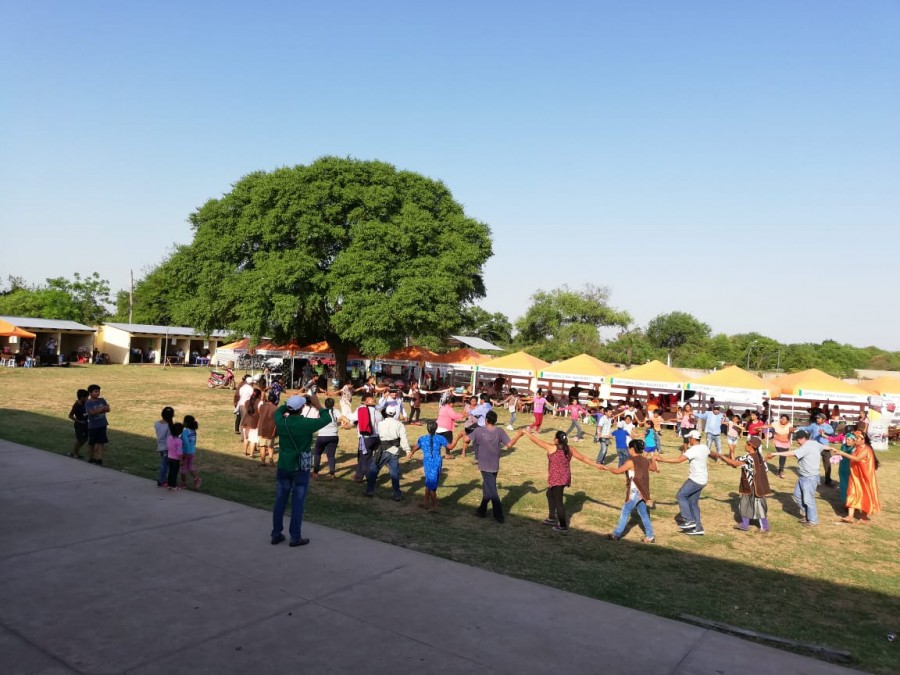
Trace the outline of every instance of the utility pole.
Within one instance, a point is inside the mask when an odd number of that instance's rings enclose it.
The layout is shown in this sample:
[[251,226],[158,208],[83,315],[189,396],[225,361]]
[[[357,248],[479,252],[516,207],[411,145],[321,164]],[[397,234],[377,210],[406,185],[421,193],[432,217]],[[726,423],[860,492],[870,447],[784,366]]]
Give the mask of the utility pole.
[[134,289],[133,270],[130,270],[130,280],[129,303],[129,324],[133,324],[133,299]]

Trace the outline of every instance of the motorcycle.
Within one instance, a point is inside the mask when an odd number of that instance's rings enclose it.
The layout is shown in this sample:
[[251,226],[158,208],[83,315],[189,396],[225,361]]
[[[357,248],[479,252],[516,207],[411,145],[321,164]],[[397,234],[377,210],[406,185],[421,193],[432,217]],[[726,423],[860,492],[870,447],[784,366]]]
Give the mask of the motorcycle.
[[235,382],[234,373],[231,368],[225,368],[225,372],[221,373],[216,371],[211,371],[207,384],[209,388],[226,388],[235,389]]

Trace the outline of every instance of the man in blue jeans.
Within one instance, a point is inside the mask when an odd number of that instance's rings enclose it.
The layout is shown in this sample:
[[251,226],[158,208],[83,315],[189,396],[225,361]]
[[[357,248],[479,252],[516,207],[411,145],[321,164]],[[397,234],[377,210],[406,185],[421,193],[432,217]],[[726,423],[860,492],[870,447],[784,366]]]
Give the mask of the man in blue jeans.
[[405,427],[397,418],[398,411],[396,407],[386,406],[383,411],[384,418],[378,425],[379,447],[376,451],[367,476],[366,497],[373,497],[378,474],[382,467],[388,465],[391,481],[394,501],[402,501],[402,494],[400,490],[400,476],[399,453],[401,449],[408,455],[411,451]]
[[656,457],[658,462],[673,463],[689,462],[689,476],[676,495],[680,510],[680,528],[684,534],[695,536],[701,536],[705,534],[701,520],[699,504],[701,492],[708,482],[708,469],[707,462],[710,452],[709,447],[700,442],[701,432],[695,429],[687,433],[685,437],[688,447],[683,454],[675,458]]
[[800,523],[805,526],[818,526],[817,508],[815,500],[817,488],[819,484],[819,459],[825,446],[811,439],[809,432],[801,429],[796,432],[793,437],[799,444],[798,449],[769,453],[766,457],[767,461],[776,456],[795,456],[798,461],[799,479],[793,493],[793,498],[800,509],[801,514]]
[[645,543],[654,543],[655,538],[646,503],[650,500],[650,490],[649,471],[658,471],[655,457],[648,460],[644,455],[644,441],[637,439],[629,441],[629,459],[620,467],[613,469],[598,463],[597,468],[616,475],[626,473],[628,481],[626,501],[622,508],[619,521],[613,532],[606,536],[609,540],[618,541],[623,535],[632,513],[636,508],[646,534],[641,541]]
[[322,409],[316,396],[312,394],[309,399],[310,405],[319,411],[319,418],[307,418],[300,414],[307,401],[302,396],[293,396],[274,412],[276,426],[280,440],[280,450],[276,473],[276,499],[273,511],[273,527],[271,535],[271,544],[276,545],[284,541],[283,528],[283,517],[288,498],[291,497],[290,547],[302,546],[309,543],[309,539],[300,537],[303,514],[313,460],[312,455],[312,434],[326,426],[332,421],[328,410]]

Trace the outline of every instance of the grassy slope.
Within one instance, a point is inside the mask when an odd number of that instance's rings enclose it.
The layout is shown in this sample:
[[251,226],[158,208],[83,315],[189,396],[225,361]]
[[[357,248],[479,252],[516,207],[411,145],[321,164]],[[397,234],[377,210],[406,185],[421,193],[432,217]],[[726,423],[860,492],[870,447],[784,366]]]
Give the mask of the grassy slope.
[[[604,539],[616,522],[623,495],[623,480],[573,462],[573,484],[566,496],[574,530],[562,537],[539,523],[545,516],[546,458],[526,438],[501,462],[500,487],[509,518],[503,527],[471,516],[480,498],[480,476],[470,460],[445,461],[438,514],[422,513],[411,500],[399,505],[391,501],[384,481],[375,500],[362,500],[360,487],[350,481],[355,460],[355,434],[345,432],[340,443],[338,481],[318,481],[306,505],[309,520],[473,565],[669,617],[686,613],[799,640],[851,650],[859,667],[880,673],[900,670],[897,647],[884,636],[900,627],[900,544],[900,515],[890,502],[900,483],[900,463],[895,452],[883,453],[878,477],[885,509],[869,527],[836,525],[836,492],[823,487],[819,504],[821,526],[813,531],[799,527],[789,495],[795,480],[770,478],[777,495],[769,499],[772,534],[733,532],[739,471],[720,465],[710,465],[711,480],[701,504],[707,536],[699,539],[679,535],[672,519],[677,511],[674,495],[687,474],[686,465],[666,465],[651,480],[658,507],[652,513],[658,544],[640,545],[638,526],[617,544]],[[158,466],[152,427],[162,405],[173,405],[178,415],[194,414],[201,423],[198,460],[206,492],[261,508],[271,507],[273,471],[244,459],[232,427],[231,392],[207,389],[204,369],[114,366],[0,371],[8,402],[0,411],[0,437],[62,453],[69,451],[73,431],[65,419],[76,389],[96,381],[112,407],[107,466],[151,479]],[[424,489],[420,461],[403,462],[403,489],[417,499]],[[576,446],[587,455],[596,454],[596,446],[586,441]],[[548,428],[563,426],[568,421],[548,419]],[[671,433],[664,441],[669,453],[675,452]],[[428,405],[424,417],[434,416],[434,405]],[[408,428],[413,437],[423,428]]]

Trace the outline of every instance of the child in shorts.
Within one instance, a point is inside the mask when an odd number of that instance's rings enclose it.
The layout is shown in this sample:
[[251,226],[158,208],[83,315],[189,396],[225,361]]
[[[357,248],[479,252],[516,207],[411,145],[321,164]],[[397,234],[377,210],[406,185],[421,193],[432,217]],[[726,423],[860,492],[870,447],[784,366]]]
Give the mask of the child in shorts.
[[75,440],[72,452],[68,455],[75,458],[84,459],[80,452],[81,447],[87,442],[88,438],[87,416],[85,409],[85,404],[88,398],[88,392],[84,389],[78,389],[76,393],[76,400],[71,409],[68,418],[74,422]]
[[730,459],[734,459],[735,450],[743,427],[740,423],[742,418],[738,415],[734,415],[727,425],[727,433],[726,437],[728,448],[728,455]]
[[196,452],[197,432],[199,426],[195,418],[190,415],[185,415],[183,423],[184,429],[181,434],[182,446],[182,458],[180,466],[180,476],[182,489],[186,486],[186,477],[188,473],[193,477],[194,490],[199,490],[202,483],[202,480],[194,468],[194,461]]

